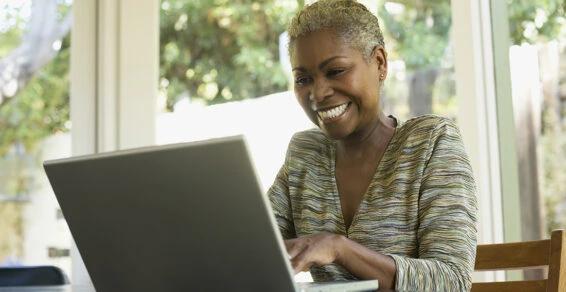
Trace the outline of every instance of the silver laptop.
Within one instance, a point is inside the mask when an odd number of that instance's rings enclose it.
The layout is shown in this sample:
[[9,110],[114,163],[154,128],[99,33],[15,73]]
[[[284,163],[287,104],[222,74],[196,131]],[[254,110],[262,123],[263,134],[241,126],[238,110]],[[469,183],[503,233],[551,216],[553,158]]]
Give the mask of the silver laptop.
[[294,280],[291,267],[268,200],[261,187],[243,135],[203,141],[142,148],[46,161],[44,167],[50,182],[90,276],[97,291],[303,291],[375,291],[378,287],[377,280],[334,283],[330,285],[298,285]]

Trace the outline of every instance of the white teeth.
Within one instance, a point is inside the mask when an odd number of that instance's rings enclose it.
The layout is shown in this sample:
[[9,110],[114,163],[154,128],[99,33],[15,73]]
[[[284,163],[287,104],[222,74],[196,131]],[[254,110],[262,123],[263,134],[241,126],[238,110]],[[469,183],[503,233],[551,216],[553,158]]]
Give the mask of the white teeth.
[[330,119],[331,119],[340,115],[344,113],[348,105],[349,104],[344,104],[326,111],[319,111],[318,114],[319,118],[323,120]]

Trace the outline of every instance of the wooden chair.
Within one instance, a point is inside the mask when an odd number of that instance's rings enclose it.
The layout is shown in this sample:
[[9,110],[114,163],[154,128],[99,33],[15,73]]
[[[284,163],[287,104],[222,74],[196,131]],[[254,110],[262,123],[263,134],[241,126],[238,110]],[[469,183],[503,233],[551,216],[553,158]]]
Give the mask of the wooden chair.
[[546,279],[536,280],[513,281],[501,282],[476,282],[472,284],[472,292],[487,292],[496,291],[500,292],[511,291],[526,291],[562,292],[566,291],[566,232],[563,230],[554,230],[551,234],[551,239],[510,243],[492,244],[486,244],[478,245],[475,266],[475,271],[516,270],[520,270],[538,268],[549,270]]

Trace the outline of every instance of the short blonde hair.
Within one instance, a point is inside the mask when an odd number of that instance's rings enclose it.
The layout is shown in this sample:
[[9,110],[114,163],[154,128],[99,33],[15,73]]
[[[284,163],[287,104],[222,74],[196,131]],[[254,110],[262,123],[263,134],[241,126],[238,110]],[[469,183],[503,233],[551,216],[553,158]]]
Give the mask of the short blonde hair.
[[362,4],[354,0],[320,0],[306,6],[295,15],[287,29],[289,37],[289,55],[292,56],[292,49],[297,38],[322,29],[328,29],[363,54],[364,58],[368,61],[375,47],[378,45],[385,47],[383,35],[377,17],[372,13]]

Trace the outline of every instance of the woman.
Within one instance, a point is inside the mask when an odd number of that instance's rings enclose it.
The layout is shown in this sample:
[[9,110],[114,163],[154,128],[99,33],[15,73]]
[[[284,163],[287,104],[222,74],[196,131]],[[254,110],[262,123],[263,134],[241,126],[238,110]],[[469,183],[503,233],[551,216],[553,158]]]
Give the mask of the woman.
[[470,289],[476,248],[477,208],[474,179],[458,128],[448,119],[430,115],[414,118],[404,122],[383,113],[380,107],[380,89],[387,76],[387,56],[377,18],[357,1],[335,0],[320,0],[298,12],[289,26],[289,51],[295,83],[294,90],[297,99],[307,115],[319,128],[296,133],[291,140],[284,163],[268,193],[295,272],[310,270],[314,281],[365,279],[379,279],[380,288],[414,291],[465,291]]

